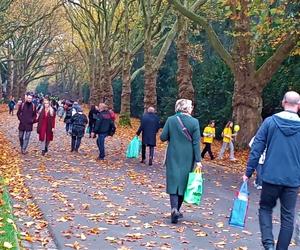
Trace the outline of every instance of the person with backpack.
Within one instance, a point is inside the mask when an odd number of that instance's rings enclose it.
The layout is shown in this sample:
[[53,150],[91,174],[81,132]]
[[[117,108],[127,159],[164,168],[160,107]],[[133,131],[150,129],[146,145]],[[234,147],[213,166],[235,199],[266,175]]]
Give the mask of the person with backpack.
[[71,118],[71,128],[72,126],[71,135],[72,139],[71,140],[71,152],[75,152],[78,153],[82,138],[83,137],[85,132],[85,128],[88,122],[87,116],[84,114],[82,108],[78,105],[76,108],[76,112]]
[[142,117],[140,126],[136,134],[138,137],[142,132],[142,158],[141,163],[145,164],[146,156],[146,151],[147,145],[149,148],[149,166],[153,165],[154,149],[156,145],[156,135],[160,127],[159,118],[155,113],[155,109],[153,107],[149,107],[146,113]]
[[105,138],[108,136],[113,136],[115,132],[116,129],[107,105],[103,103],[99,104],[98,112],[94,117],[96,121],[95,120],[95,125],[93,129],[92,138],[96,133],[98,136],[97,141],[97,145],[99,149],[99,155],[98,159],[100,160],[104,160],[105,156]]
[[56,115],[55,110],[51,107],[50,102],[47,98],[43,100],[43,105],[39,113],[38,118],[37,132],[39,135],[39,140],[41,143],[41,148],[43,157],[48,151],[48,148],[51,141],[53,141],[53,133],[55,129],[55,119]]
[[213,119],[205,128],[203,134],[204,138],[203,141],[205,145],[205,146],[201,154],[201,157],[204,158],[206,153],[208,152],[210,156],[211,160],[214,160],[214,156],[211,150],[211,144],[212,144],[215,137],[215,122]]
[[25,102],[22,102],[18,109],[17,115],[19,122],[19,128],[18,126],[19,134],[19,138],[21,150],[22,155],[27,153],[27,149],[29,142],[31,133],[33,129],[33,124],[36,122],[37,114],[35,105],[32,102],[33,97],[31,93],[27,93],[25,96]]
[[13,116],[14,111],[16,103],[14,97],[11,97],[11,98],[8,104],[9,111],[9,115],[10,114]]

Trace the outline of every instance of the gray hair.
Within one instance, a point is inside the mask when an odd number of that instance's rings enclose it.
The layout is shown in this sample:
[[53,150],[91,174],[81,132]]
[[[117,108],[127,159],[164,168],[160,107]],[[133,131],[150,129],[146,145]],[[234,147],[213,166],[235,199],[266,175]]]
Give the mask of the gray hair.
[[187,99],[180,99],[176,101],[175,108],[175,112],[191,113],[193,109],[192,101]]
[[155,112],[155,108],[153,107],[149,107],[147,110],[148,113],[154,113]]

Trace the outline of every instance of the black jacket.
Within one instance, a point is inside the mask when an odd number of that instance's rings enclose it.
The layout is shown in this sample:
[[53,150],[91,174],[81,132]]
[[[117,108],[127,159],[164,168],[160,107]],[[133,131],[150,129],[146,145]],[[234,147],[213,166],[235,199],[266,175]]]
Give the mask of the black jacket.
[[137,132],[138,137],[142,131],[142,142],[144,145],[155,146],[156,146],[156,135],[160,127],[159,121],[159,117],[154,113],[145,113],[142,118],[140,126]]
[[89,121],[89,127],[92,127],[90,128],[94,127],[94,125],[96,121],[94,117],[98,112],[95,108],[94,110],[90,110],[88,115]]
[[93,129],[92,127],[92,131],[97,134],[110,134],[111,132],[115,127],[113,120],[111,118],[110,112],[108,111],[103,111],[101,112],[96,112],[98,113],[94,115],[95,123],[95,125]]
[[83,137],[85,132],[85,126],[87,125],[88,121],[88,120],[85,114],[79,113],[77,113],[72,116],[70,121],[72,125],[72,135],[74,136]]
[[70,123],[71,122],[72,114],[72,107],[68,107],[66,111],[65,117],[64,120],[65,123]]

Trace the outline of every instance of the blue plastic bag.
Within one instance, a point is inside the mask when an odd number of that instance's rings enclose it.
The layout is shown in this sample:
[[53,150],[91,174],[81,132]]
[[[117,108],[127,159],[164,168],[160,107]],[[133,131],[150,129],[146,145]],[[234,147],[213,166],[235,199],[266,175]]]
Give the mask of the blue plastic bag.
[[131,141],[127,148],[126,155],[127,158],[138,158],[140,153],[141,149],[142,142],[139,140],[138,136],[135,136]]
[[246,215],[247,215],[248,203],[248,195],[249,197],[247,182],[244,182],[241,187],[239,192],[238,192],[233,204],[233,206],[229,220],[229,224],[232,226],[236,227],[241,228],[243,229],[245,225]]

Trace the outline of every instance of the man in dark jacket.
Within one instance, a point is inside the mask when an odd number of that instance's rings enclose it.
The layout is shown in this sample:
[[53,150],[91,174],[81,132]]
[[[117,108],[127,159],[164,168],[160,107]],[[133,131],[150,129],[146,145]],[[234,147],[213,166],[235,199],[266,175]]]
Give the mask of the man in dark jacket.
[[278,198],[280,200],[281,208],[281,226],[276,249],[281,250],[287,250],[290,243],[293,232],[293,227],[295,210],[300,182],[300,119],[297,113],[300,108],[300,97],[298,93],[291,91],[285,94],[282,104],[284,111],[270,117],[265,120],[255,136],[247,166],[246,172],[243,178],[245,182],[251,176],[257,167],[260,156],[267,147],[265,163],[262,168],[262,190],[260,199],[259,220],[262,238],[262,242],[265,249],[270,250],[275,250],[272,229],[272,212],[276,204]]
[[107,105],[103,103],[100,103],[99,106],[98,112],[95,116],[95,124],[93,128],[92,138],[96,133],[98,136],[97,141],[97,145],[99,149],[99,155],[98,159],[100,160],[104,160],[105,156],[105,139],[108,135],[112,136],[115,130],[115,126],[110,113]]
[[72,135],[71,146],[71,152],[75,151],[77,154],[81,143],[81,140],[84,135],[85,131],[85,128],[88,122],[88,120],[85,114],[83,114],[83,111],[81,107],[79,106],[76,107],[76,112],[71,118],[71,123],[70,123],[72,128],[71,137]]
[[32,102],[33,97],[32,94],[28,93],[25,96],[25,102],[24,102],[19,106],[17,114],[18,119],[20,123],[19,124],[19,136],[21,151],[22,154],[27,154],[26,150],[28,146],[30,137],[34,122],[36,122],[37,114],[35,105]]
[[149,107],[146,113],[142,117],[140,126],[136,134],[139,136],[141,132],[142,134],[142,159],[141,163],[145,163],[146,157],[146,148],[148,145],[149,149],[149,165],[152,165],[153,161],[154,152],[154,148],[156,145],[156,135],[160,127],[159,121],[159,117],[155,114],[155,110],[153,107]]

